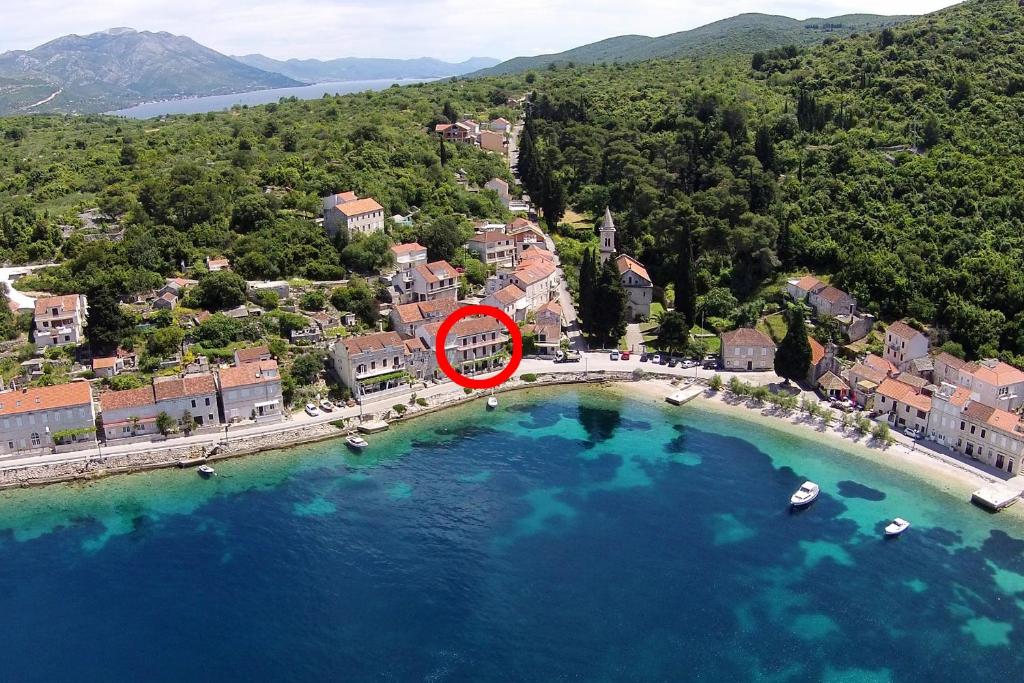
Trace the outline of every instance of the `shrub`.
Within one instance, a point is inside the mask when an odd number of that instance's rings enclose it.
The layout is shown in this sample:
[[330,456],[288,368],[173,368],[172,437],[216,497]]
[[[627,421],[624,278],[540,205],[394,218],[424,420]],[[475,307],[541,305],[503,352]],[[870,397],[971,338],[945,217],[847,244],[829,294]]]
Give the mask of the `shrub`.
[[716,374],[712,376],[709,382],[709,388],[713,391],[720,391],[723,385],[723,381],[720,375]]
[[533,373],[526,373],[521,376],[522,380],[526,382],[535,382],[537,379],[537,375]]
[[872,434],[873,438],[882,443],[890,443],[893,439],[888,424],[879,421],[872,430]]
[[428,403],[426,399],[421,397],[416,399],[416,404],[421,407],[424,407],[428,405]]
[[856,425],[857,430],[861,435],[865,435],[871,431],[871,421],[866,417],[862,416],[858,418]]
[[400,417],[407,411],[407,406],[403,404],[396,404],[391,407]]
[[771,393],[766,386],[756,386],[751,389],[750,392],[751,397],[758,403],[762,403],[769,399]]
[[468,395],[472,393],[472,389],[468,387],[464,387],[463,389],[465,394]]

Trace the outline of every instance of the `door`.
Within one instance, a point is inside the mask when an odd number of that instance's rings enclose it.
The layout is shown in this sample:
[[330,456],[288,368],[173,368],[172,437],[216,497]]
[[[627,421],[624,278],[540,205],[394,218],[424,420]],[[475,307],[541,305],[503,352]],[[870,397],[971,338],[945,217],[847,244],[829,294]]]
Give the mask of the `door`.
[[965,449],[965,454],[973,458],[974,454],[974,448],[972,443],[968,443]]
[[752,370],[752,361],[747,361],[747,371]]
[[1000,454],[997,455],[996,464],[996,468],[1001,469],[1003,469],[1004,463],[1004,455],[1000,453]]

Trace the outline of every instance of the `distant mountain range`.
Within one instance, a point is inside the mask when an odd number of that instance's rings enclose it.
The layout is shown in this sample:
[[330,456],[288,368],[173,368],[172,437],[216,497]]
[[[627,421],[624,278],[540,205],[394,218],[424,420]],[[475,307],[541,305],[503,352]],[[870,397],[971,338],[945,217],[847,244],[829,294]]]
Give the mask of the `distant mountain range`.
[[401,59],[357,58],[352,57],[329,60],[300,59],[277,60],[257,54],[232,57],[240,62],[259,69],[280,74],[296,80],[311,83],[335,81],[390,79],[415,79],[438,78],[461,75],[497,65],[501,60],[490,58],[472,58],[455,64],[431,58]]
[[36,112],[102,112],[148,101],[180,97],[221,94],[268,88],[298,86],[302,83],[280,74],[267,72],[242,63],[199,44],[187,37],[121,28],[83,36],[67,35],[28,51],[13,51],[0,54],[0,114]]
[[678,58],[737,53],[749,53],[789,44],[804,45],[818,43],[830,36],[843,36],[901,23],[914,17],[857,14],[799,20],[781,16],[747,13],[708,24],[694,29],[656,37],[624,35],[581,46],[559,53],[515,58],[467,75],[474,77],[513,73],[555,65],[631,62],[660,58]]

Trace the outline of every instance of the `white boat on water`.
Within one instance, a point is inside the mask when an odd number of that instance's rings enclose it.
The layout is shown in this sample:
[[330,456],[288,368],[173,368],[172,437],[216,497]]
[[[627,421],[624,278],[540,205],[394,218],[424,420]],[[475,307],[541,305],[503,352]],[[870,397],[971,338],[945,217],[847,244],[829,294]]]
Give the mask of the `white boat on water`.
[[361,450],[368,446],[368,442],[363,438],[355,434],[353,434],[346,437],[346,441],[347,445],[356,450]]
[[487,400],[487,409],[495,409],[498,405],[498,401],[496,397],[492,395]]
[[216,474],[215,469],[208,465],[204,464],[199,466],[197,470],[200,476],[204,477],[208,477],[212,476]]
[[820,487],[816,483],[809,481],[805,481],[795,493],[791,497],[791,505],[795,507],[803,507],[808,505],[816,499],[820,491]]
[[891,537],[900,535],[910,527],[910,522],[901,518],[895,518],[890,524],[885,527],[885,534],[887,537]]

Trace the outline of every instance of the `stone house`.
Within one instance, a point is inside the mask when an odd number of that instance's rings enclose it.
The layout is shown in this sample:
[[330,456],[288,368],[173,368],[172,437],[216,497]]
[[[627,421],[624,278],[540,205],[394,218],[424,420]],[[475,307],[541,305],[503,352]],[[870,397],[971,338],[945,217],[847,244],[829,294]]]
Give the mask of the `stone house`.
[[229,423],[249,419],[261,424],[277,422],[284,418],[281,378],[277,361],[271,359],[244,363],[231,367],[218,370],[222,414],[224,421]]
[[95,415],[91,389],[87,382],[77,381],[70,383],[44,387],[33,387],[0,392],[0,454],[6,455],[23,454],[42,454],[52,451],[61,452],[93,447],[96,442],[96,430]]
[[721,334],[721,361],[723,369],[735,371],[739,370],[758,371],[773,370],[776,345],[769,336],[753,328],[741,328],[727,332]]

